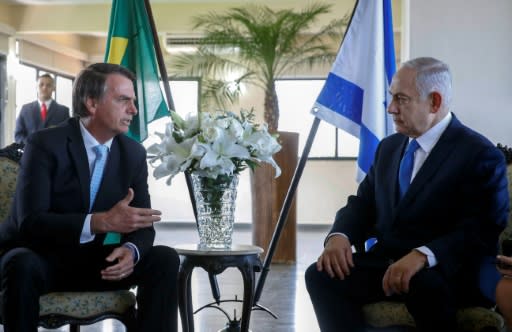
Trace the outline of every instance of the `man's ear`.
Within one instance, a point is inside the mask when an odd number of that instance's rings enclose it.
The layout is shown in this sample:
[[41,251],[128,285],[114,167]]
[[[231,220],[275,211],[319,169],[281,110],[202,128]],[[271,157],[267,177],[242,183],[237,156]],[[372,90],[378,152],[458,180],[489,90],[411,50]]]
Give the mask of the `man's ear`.
[[440,110],[442,102],[442,97],[440,93],[435,91],[430,94],[430,101],[432,112],[432,113],[436,113]]
[[85,99],[87,100],[86,101],[85,104],[88,110],[90,115],[94,115],[96,110],[97,104],[97,103],[96,99],[89,97]]

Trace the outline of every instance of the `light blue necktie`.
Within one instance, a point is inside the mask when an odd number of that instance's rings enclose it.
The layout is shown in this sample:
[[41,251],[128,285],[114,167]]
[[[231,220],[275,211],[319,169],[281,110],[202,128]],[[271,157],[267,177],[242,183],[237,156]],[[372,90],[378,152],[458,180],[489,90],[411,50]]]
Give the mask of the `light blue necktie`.
[[[96,145],[93,149],[96,154],[96,159],[94,165],[93,172],[91,177],[90,188],[90,210],[91,212],[98,191],[101,183],[108,154],[108,147],[104,145]],[[113,244],[120,243],[120,236],[118,233],[114,233],[108,232],[103,243],[106,244]]]
[[414,155],[415,151],[419,148],[419,145],[414,138],[409,144],[401,161],[399,171],[399,178],[400,198],[402,198],[407,190],[411,182],[412,173],[414,164]]

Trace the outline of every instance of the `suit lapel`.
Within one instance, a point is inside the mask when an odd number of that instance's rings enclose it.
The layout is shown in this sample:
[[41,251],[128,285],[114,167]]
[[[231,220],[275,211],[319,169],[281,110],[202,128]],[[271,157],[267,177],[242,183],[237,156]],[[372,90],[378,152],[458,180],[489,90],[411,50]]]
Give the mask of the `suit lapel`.
[[90,173],[87,154],[79,126],[77,117],[69,120],[70,126],[71,126],[68,137],[68,152],[75,167],[78,176],[81,189],[81,193],[83,198],[81,201],[84,202],[84,210],[88,211],[90,202],[89,191],[90,193]]
[[45,127],[44,126],[41,116],[41,109],[39,105],[38,101],[36,101],[32,103],[32,107],[34,111],[30,114],[31,117],[36,131],[41,129]]
[[457,137],[456,133],[461,124],[453,115],[452,121],[440,138],[414,178],[408,190],[404,196],[401,203],[407,203],[412,198],[417,195],[418,192],[423,189],[425,185],[439,170],[443,164],[449,159],[451,154],[455,148]]
[[44,123],[44,127],[47,127],[47,122],[48,124],[50,120],[53,116],[55,112],[54,113],[55,105],[55,101],[52,101],[50,104],[50,106],[47,111],[47,115],[45,120]]

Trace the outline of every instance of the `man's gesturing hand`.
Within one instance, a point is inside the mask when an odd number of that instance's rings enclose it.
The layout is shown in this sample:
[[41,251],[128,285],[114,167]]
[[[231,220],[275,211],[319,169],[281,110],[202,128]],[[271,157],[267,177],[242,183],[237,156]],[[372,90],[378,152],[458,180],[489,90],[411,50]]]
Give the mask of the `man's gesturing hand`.
[[93,233],[105,233],[111,231],[122,233],[129,233],[145,227],[151,227],[153,223],[161,220],[161,212],[157,210],[146,208],[139,208],[128,206],[133,199],[134,193],[133,188],[129,188],[126,197],[120,201],[109,210],[105,212],[97,213],[93,214],[91,221],[91,228]]

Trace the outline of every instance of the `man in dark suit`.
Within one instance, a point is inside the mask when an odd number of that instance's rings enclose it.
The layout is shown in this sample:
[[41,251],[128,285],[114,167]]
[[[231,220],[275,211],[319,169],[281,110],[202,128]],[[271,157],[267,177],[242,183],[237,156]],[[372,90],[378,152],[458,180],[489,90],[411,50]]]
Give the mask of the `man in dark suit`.
[[[36,332],[37,328],[40,294],[56,291],[128,289],[137,285],[138,331],[177,331],[177,295],[176,288],[179,257],[173,248],[153,245],[155,234],[153,223],[160,220],[160,211],[151,209],[147,181],[148,174],[145,149],[137,142],[124,135],[137,111],[135,107],[134,78],[132,73],[118,65],[100,63],[92,65],[83,70],[75,81],[73,93],[73,108],[77,116],[56,127],[37,132],[29,137],[23,154],[11,218],[0,225],[0,248],[8,249],[0,258],[0,307],[5,331]],[[99,172],[106,157],[97,157],[95,151],[101,145],[107,148],[106,160],[103,172]],[[96,195],[90,193],[95,191],[97,181],[100,185]]]
[[18,143],[25,143],[28,136],[34,132],[42,129],[51,127],[63,122],[69,118],[69,109],[65,106],[57,103],[56,101],[52,100],[52,95],[55,90],[55,83],[53,77],[48,74],[43,74],[38,79],[38,100],[24,105],[22,107],[16,122],[15,135],[15,141]]
[[[397,133],[382,140],[376,153],[373,165],[354,196],[350,196],[346,205],[338,211],[332,228],[325,241],[324,250],[315,264],[311,265],[306,272],[306,283],[321,331],[363,331],[362,306],[367,303],[385,299],[404,301],[419,331],[456,330],[456,307],[478,300],[478,269],[482,256],[495,256],[498,236],[507,222],[508,198],[505,161],[502,153],[484,137],[463,125],[450,111],[451,93],[451,75],[447,65],[433,58],[418,58],[406,62],[393,78],[390,90],[393,99],[387,110],[393,117]],[[368,235],[374,233],[378,242],[366,253],[353,253],[351,245],[365,242]],[[405,156],[409,145],[417,147],[408,154],[411,158]],[[409,179],[403,176],[409,163]]]

